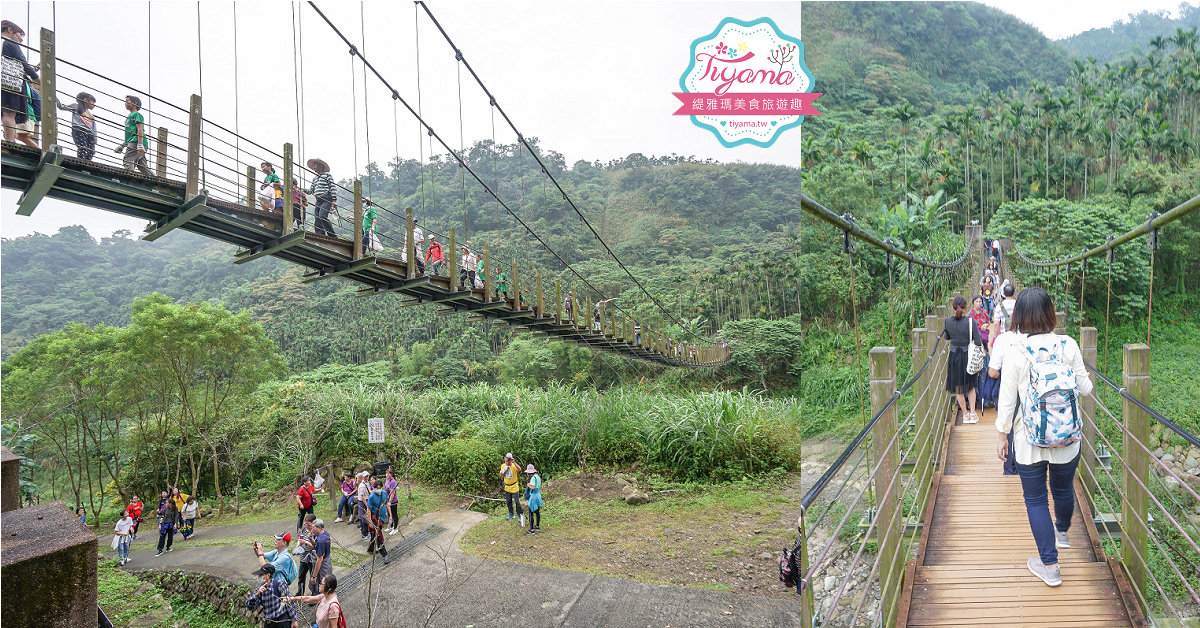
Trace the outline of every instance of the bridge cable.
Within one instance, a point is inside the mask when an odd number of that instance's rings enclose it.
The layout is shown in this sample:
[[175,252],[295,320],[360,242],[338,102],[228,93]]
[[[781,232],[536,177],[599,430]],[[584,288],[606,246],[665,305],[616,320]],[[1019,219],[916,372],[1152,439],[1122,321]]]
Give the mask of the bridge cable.
[[[489,107],[491,122],[492,144],[493,185],[494,189],[499,189],[498,180],[498,171],[497,167],[498,153],[498,147],[496,143],[495,122],[495,107]],[[493,220],[499,216],[498,206],[489,198],[487,202],[493,208]]]
[[889,282],[888,293],[888,298],[890,325],[891,345],[896,348],[895,320],[894,305],[895,296],[894,293],[894,283],[893,260],[891,252],[885,252],[885,260],[888,267]]
[[[368,93],[367,70],[364,64],[363,68],[364,98],[364,122],[365,132],[367,181],[368,197],[373,196],[373,188],[371,172],[371,144],[369,132],[369,98]],[[365,53],[365,31],[364,2],[360,1],[360,22],[361,50]],[[354,174],[357,178],[358,173]]]
[[[863,379],[861,359],[861,345],[857,305],[856,286],[854,270],[853,246],[848,232],[843,232],[843,249],[848,257],[849,277],[851,293],[852,317],[855,330],[855,360],[858,373],[857,386],[859,390],[860,404],[860,410],[863,420],[864,428],[867,423],[865,404],[865,395],[861,383]],[[850,219],[849,213],[845,218]]]
[[[462,84],[461,77],[461,62],[456,62],[458,111],[460,136],[460,154],[465,154],[465,146],[463,116]],[[465,171],[460,162],[459,169],[461,177],[461,189],[464,231],[464,239],[468,234],[468,215]]]
[[[1105,336],[1104,367],[1106,371],[1109,367],[1109,342],[1110,314],[1112,291],[1112,268],[1115,257],[1115,249],[1109,249],[1106,256],[1107,266],[1107,291],[1105,317]],[[1110,236],[1109,241],[1113,238]]]
[[[457,160],[487,192],[493,196],[518,223],[575,276],[592,290],[597,292],[603,299],[603,294],[581,274],[569,264],[540,236],[505,203],[497,194],[475,171],[465,164],[461,156],[453,151],[441,136],[434,131],[408,102],[401,98],[400,102],[405,105],[411,114],[418,117],[419,123],[426,129],[429,136],[437,140],[453,158]],[[359,54],[356,48],[349,40],[312,0],[307,3],[343,41],[351,50],[353,54]],[[394,96],[399,95],[377,69],[366,59],[360,55],[363,62],[384,85],[393,91]],[[630,314],[627,310],[615,305],[618,310]],[[564,192],[564,203],[569,201]]]
[[[663,313],[670,320],[676,323],[683,331],[688,327],[670,313],[655,296],[648,291],[642,282],[633,275],[590,223],[562,186],[553,176],[549,175],[551,180],[562,195],[567,204],[576,214],[605,250],[638,287]],[[455,50],[456,55],[472,75],[493,104],[517,135],[519,144],[524,145],[538,164],[544,168],[545,165],[526,139],[496,101],[495,97],[487,88],[471,66],[462,56],[461,50],[457,47],[423,1],[418,0],[415,4],[423,9],[451,47]]]
[[[415,58],[417,96],[417,122],[420,164],[420,203],[421,215],[424,215],[425,201],[424,136],[422,127],[423,123],[423,112],[421,84],[421,71],[419,37],[419,14],[414,4]],[[399,100],[398,93],[393,89],[393,100]],[[462,242],[465,246],[467,240],[467,234],[463,233]],[[430,140],[431,158],[433,149]]]
[[1085,321],[1084,319],[1086,311],[1085,304],[1086,265],[1086,259],[1080,260],[1080,296],[1078,305],[1079,311],[1079,319],[1077,327],[1080,337],[1082,337],[1082,329]]
[[[306,121],[305,98],[303,55],[303,29],[302,22],[303,10],[296,13],[297,33],[298,63],[299,89],[299,97],[298,101],[299,111],[299,123],[300,127],[299,134],[298,151],[302,164],[304,161],[304,149],[307,145],[306,140]],[[302,184],[306,172],[306,168],[298,168]]]
[[1147,224],[1149,228],[1147,244],[1150,251],[1150,262],[1149,277],[1150,279],[1148,297],[1147,326],[1147,337],[1146,344],[1150,345],[1154,283],[1155,253],[1159,245],[1159,239],[1158,230],[1152,226],[1153,220],[1158,217],[1157,212],[1152,212],[1149,217]]
[[[147,91],[153,94],[152,85],[152,39],[151,2],[147,0],[147,29],[146,33],[147,45]],[[153,98],[148,98],[146,104],[146,114],[144,122],[144,137],[148,136],[148,134],[151,124],[152,104]]]
[[350,46],[350,72],[352,87],[352,118],[353,140],[354,156],[353,160],[354,168],[354,178],[358,177],[359,170],[358,165],[357,118],[357,92],[354,68],[354,61],[356,49],[352,43]]
[[[202,42],[200,1],[197,0],[196,7],[196,15],[197,37],[199,93],[201,102],[203,102],[203,82],[202,59],[202,51],[203,47]],[[205,143],[201,141],[200,148],[201,154],[199,162],[201,166],[201,186],[206,189],[207,187],[206,178],[207,170],[204,155],[206,154]]]

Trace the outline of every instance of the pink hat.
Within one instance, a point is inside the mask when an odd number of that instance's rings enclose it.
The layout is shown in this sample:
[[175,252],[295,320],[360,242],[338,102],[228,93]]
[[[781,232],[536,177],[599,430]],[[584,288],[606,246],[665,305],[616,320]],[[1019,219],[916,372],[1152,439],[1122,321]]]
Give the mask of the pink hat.
[[531,463],[530,462],[525,470],[525,473],[537,473],[537,471],[533,464]]

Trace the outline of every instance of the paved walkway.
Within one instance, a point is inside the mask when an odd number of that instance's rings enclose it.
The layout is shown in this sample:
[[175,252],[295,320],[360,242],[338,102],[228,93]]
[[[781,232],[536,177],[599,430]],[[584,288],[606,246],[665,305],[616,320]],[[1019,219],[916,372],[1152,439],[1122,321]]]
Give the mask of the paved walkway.
[[[371,586],[375,626],[519,626],[523,628],[587,626],[694,627],[728,626],[787,627],[800,625],[800,602],[697,588],[649,584],[636,581],[481,558],[463,553],[457,543],[469,528],[488,517],[482,513],[454,509],[429,513],[409,523],[402,532],[407,537],[432,524],[446,529],[429,544],[399,559],[377,573]],[[135,545],[129,569],[156,568],[207,572],[234,582],[253,583],[257,560],[249,547],[191,547],[177,539],[174,551],[157,558],[146,534]],[[198,539],[256,536],[265,539],[294,525],[294,520],[202,528]],[[368,588],[366,582],[340,596],[353,625],[366,624]],[[366,543],[362,541],[355,526],[328,524],[336,540],[354,552],[365,553]],[[531,536],[532,544],[554,542],[550,536]],[[334,574],[342,578],[350,569],[337,566]],[[389,538],[389,546],[399,545],[401,534]]]

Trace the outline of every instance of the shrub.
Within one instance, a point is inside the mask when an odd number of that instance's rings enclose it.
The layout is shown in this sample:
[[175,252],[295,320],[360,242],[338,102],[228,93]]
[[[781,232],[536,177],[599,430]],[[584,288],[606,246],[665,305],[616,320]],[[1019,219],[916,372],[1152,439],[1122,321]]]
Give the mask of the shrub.
[[487,443],[474,439],[452,438],[435,443],[424,452],[413,470],[419,480],[432,483],[452,486],[466,493],[475,494],[485,491],[496,484],[496,474],[499,467],[500,453]]

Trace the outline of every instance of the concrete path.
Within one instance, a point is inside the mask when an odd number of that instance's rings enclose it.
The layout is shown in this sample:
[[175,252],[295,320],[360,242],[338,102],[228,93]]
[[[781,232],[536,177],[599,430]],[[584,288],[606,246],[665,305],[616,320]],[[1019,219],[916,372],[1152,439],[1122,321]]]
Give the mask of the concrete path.
[[[401,532],[407,537],[432,524],[446,529],[429,544],[380,569],[370,586],[375,626],[396,627],[421,626],[518,626],[522,628],[616,626],[667,628],[728,626],[787,627],[800,625],[800,599],[787,600],[669,585],[656,585],[630,580],[476,557],[460,551],[458,542],[468,529],[488,516],[480,513],[455,509],[429,513],[410,522]],[[258,561],[249,547],[189,547],[177,537],[174,551],[154,558],[156,535],[143,534],[134,547],[127,569],[178,569],[210,573],[234,582],[252,584]],[[293,529],[294,520],[202,528],[197,538],[230,538],[254,536],[267,540],[275,533]],[[367,582],[340,596],[352,625],[367,624]],[[361,540],[356,526],[330,523],[328,529],[346,548],[365,555],[366,543]],[[522,539],[534,544],[554,542],[552,537],[534,535]],[[342,579],[352,569],[335,566],[335,575]],[[400,544],[402,535],[389,536],[389,548]]]
[[[509,626],[534,627],[609,626],[652,627],[725,626],[785,627],[800,625],[800,599],[786,600],[669,585],[656,585],[630,580],[479,558],[459,551],[457,542],[470,527],[486,518],[484,514],[459,510],[444,510],[419,517],[403,532],[408,535],[433,523],[447,529],[430,544],[391,564],[375,578],[371,597],[375,610],[375,626]],[[366,622],[367,587],[361,586],[342,596],[349,617]],[[527,539],[532,543],[553,542],[549,537],[535,535]]]

